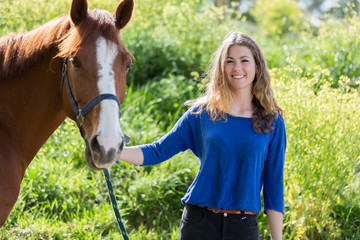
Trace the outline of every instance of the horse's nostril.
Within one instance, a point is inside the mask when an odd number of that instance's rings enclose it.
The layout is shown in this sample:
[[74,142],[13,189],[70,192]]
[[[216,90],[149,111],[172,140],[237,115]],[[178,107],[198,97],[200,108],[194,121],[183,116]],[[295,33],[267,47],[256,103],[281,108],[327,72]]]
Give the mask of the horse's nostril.
[[90,147],[93,152],[95,152],[99,153],[100,151],[100,145],[97,139],[98,136],[94,136],[91,141],[90,143]]

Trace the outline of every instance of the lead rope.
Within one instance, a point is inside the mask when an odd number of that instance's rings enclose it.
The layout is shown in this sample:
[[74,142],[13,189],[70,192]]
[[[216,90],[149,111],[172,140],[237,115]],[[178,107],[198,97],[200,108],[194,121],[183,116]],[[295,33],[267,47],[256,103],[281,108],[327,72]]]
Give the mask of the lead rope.
[[105,177],[108,190],[110,198],[115,216],[118,226],[124,240],[129,240],[129,238],[121,217],[118,207],[116,199],[114,192],[113,187],[108,169],[104,169],[103,172],[104,177]]

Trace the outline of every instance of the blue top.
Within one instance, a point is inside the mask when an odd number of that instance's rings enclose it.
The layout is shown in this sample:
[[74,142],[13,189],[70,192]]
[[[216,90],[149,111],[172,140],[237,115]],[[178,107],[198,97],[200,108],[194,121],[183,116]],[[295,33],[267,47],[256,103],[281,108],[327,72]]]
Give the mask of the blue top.
[[234,209],[261,213],[261,191],[263,187],[263,194],[265,210],[270,209],[280,212],[284,214],[284,194],[283,173],[286,145],[286,136],[284,120],[280,113],[278,118],[274,120],[274,128],[268,135],[262,131],[259,135],[254,131],[251,118],[237,117],[227,114],[227,121],[221,120],[213,122],[205,110],[200,114],[193,114],[193,107],[183,115],[171,130],[159,140],[151,144],[139,145],[144,155],[144,165],[152,165],[160,163],[180,152],[189,149],[199,158],[200,162],[199,172],[181,200],[184,203],[210,207],[216,209]]

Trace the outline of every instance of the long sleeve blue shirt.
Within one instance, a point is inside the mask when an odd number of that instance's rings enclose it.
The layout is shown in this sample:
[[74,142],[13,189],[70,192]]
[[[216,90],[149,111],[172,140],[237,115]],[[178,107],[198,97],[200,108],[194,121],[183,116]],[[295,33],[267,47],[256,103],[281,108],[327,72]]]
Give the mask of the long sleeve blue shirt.
[[265,211],[269,209],[284,213],[284,198],[283,173],[286,145],[286,136],[284,120],[280,113],[278,118],[274,120],[274,129],[268,134],[263,132],[259,134],[254,131],[251,118],[237,117],[227,114],[227,120],[212,121],[205,110],[200,114],[192,114],[195,109],[191,108],[184,114],[170,131],[159,140],[151,144],[145,144],[139,146],[143,152],[144,158],[143,166],[158,164],[185,150],[189,149],[200,159],[200,167],[197,175],[184,196],[181,200],[184,203],[210,207],[216,209],[234,209],[261,213],[261,192],[262,188]]

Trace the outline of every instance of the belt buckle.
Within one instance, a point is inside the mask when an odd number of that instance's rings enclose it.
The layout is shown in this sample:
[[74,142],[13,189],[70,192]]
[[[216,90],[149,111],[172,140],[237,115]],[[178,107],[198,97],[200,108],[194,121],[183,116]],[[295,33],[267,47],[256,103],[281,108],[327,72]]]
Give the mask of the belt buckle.
[[213,209],[211,210],[215,213],[221,213],[220,209]]

